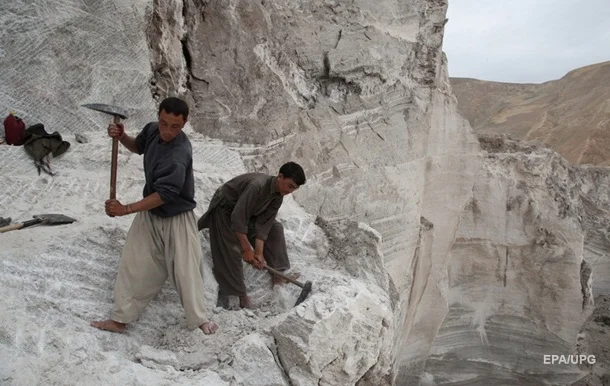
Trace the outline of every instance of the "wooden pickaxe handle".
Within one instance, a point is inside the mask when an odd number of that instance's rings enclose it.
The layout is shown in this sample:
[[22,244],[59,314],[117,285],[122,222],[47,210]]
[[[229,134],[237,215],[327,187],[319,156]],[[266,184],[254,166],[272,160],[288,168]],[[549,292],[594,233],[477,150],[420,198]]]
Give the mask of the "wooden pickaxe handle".
[[[119,139],[115,137],[112,140],[111,168],[110,187],[110,199],[116,199],[116,186],[117,176],[118,154],[118,145]],[[121,118],[115,114],[114,119],[114,123],[119,124]]]
[[286,275],[281,272],[274,269],[266,265],[264,268],[265,269],[269,272],[282,278],[289,282],[298,286],[302,288],[304,288],[304,284]]
[[11,224],[3,227],[0,227],[0,233],[9,232],[9,231],[18,230],[34,225],[44,222],[40,219],[33,219],[35,220],[30,220],[20,223]]
[[23,227],[23,223],[15,223],[17,224],[13,224],[6,226],[0,228],[0,233],[2,233],[14,230],[18,230],[22,228]]
[[295,306],[297,306],[304,301],[312,290],[312,284],[309,280],[304,284],[268,266],[263,266],[267,271],[284,279],[287,281],[300,287],[302,290],[300,294],[295,303]]

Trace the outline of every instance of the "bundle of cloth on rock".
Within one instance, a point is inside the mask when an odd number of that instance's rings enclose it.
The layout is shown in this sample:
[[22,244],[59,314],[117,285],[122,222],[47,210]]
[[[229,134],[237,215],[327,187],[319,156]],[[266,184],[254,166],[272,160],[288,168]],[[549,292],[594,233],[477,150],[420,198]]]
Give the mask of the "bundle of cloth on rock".
[[61,135],[56,131],[50,134],[45,129],[43,124],[39,123],[27,128],[23,144],[24,149],[33,159],[39,174],[43,171],[50,175],[55,175],[51,169],[49,161],[49,155],[56,157],[66,152],[70,146],[69,142],[63,140]]

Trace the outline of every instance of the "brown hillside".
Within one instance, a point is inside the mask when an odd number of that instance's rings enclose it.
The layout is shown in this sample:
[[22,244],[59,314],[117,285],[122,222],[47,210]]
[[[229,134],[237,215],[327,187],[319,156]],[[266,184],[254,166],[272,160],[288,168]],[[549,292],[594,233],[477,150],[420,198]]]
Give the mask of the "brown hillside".
[[573,163],[610,165],[610,61],[573,70],[560,79],[540,84],[519,84],[494,82],[465,78],[451,78],[451,83],[458,100],[459,112],[468,119],[475,130],[483,132],[509,133],[519,138],[540,140],[561,154]]

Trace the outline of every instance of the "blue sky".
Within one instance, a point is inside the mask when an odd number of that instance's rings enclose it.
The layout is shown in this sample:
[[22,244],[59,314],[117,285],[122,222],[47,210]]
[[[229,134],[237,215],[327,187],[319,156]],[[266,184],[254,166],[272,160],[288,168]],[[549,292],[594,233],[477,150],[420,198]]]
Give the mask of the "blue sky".
[[509,1],[495,0],[450,0],[447,15],[449,20],[445,28],[443,48],[447,55],[449,64],[449,76],[454,77],[466,77],[505,82],[528,83],[539,83],[560,78],[571,70],[587,65],[610,60],[610,0],[513,0]]

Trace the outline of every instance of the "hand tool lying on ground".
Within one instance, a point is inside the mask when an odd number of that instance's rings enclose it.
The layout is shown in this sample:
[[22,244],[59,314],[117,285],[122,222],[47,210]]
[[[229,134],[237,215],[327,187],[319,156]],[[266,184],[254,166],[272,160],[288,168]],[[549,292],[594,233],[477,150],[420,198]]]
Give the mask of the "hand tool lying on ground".
[[4,218],[0,217],[0,227],[2,227],[10,224],[12,220],[10,217],[6,218]]
[[21,229],[38,224],[47,225],[56,225],[67,224],[77,221],[70,217],[60,214],[42,214],[40,215],[33,215],[34,220],[29,220],[22,223],[16,223],[8,226],[0,227],[0,233]]
[[304,284],[268,266],[263,267],[269,272],[282,278],[287,281],[300,287],[302,290],[300,294],[295,303],[295,307],[296,306],[303,302],[308,296],[312,289],[312,285],[311,281],[308,281]]
[[[111,105],[101,104],[85,104],[81,106],[97,111],[112,115],[115,124],[119,124],[121,119],[127,119],[128,115],[127,111],[119,107]],[[119,138],[112,138],[111,172],[110,189],[110,199],[116,199],[116,187],[117,169],[118,147]]]

